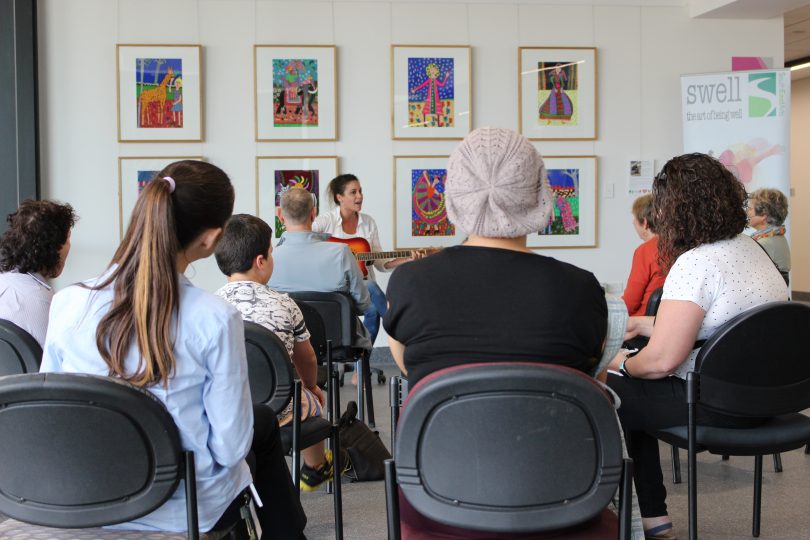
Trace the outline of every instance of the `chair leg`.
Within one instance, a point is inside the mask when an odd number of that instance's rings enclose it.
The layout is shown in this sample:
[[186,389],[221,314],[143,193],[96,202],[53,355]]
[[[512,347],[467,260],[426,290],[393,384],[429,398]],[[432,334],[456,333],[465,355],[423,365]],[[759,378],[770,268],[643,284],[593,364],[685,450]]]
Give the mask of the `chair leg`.
[[[343,540],[343,534],[342,495],[342,465],[340,462],[340,450],[339,427],[335,424],[332,429],[331,444],[333,451],[334,506],[335,522],[335,535],[336,540]],[[331,375],[330,383],[337,391],[338,383],[338,374],[334,371]]]
[[810,443],[808,443],[805,447],[805,454],[810,454]]
[[395,464],[394,460],[385,460],[384,464],[385,474],[385,486],[386,500],[388,540],[400,540],[401,533],[400,528],[399,503],[398,499],[396,478],[395,477]]
[[370,360],[370,353],[366,353],[361,357],[362,373],[362,379],[364,387],[366,406],[368,415],[368,419],[367,423],[369,427],[374,428],[375,426],[375,420],[373,400],[373,390],[371,377]]
[[301,431],[301,391],[302,385],[301,381],[296,381],[294,386],[293,405],[293,422],[292,445],[292,472],[294,487],[300,497],[300,485],[301,453],[300,443]]
[[364,379],[361,359],[357,359],[354,364],[355,373],[357,374],[357,381],[356,390],[357,394],[358,416],[357,416],[359,420],[365,422],[365,404]]
[[774,455],[773,453],[774,472],[779,473],[781,473],[783,470],[781,458],[781,454],[779,453],[775,453]]
[[187,536],[189,540],[199,540],[198,512],[197,503],[196,478],[196,474],[194,454],[192,451],[184,451],[183,455],[184,468],[187,520]]
[[753,513],[752,536],[759,537],[760,533],[761,502],[762,480],[762,456],[760,455],[755,456],[755,477],[754,490]]
[[392,376],[389,381],[389,399],[391,419],[391,435],[390,454],[395,458],[396,429],[400,412],[399,405],[400,400],[399,395],[400,390],[399,381],[397,376]]
[[632,532],[632,503],[633,461],[627,458],[623,460],[624,465],[623,467],[619,495],[619,540],[630,540]]
[[682,482],[681,469],[680,459],[679,455],[679,451],[677,447],[673,445],[671,445],[672,474],[673,484],[679,484]]

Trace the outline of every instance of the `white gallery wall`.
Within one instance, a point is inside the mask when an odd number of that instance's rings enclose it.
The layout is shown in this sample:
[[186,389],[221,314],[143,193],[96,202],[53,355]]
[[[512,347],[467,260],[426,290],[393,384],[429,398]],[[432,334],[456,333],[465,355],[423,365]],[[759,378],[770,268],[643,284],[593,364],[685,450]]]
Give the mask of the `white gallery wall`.
[[[731,55],[773,57],[775,67],[783,62],[783,19],[755,20],[690,19],[681,1],[570,2],[489,2],[202,0],[39,0],[39,55],[43,196],[72,203],[81,217],[72,235],[73,250],[57,287],[95,275],[107,265],[118,242],[118,157],[202,155],[228,172],[236,188],[236,212],[255,212],[256,156],[338,155],[340,172],[352,172],[361,179],[366,197],[363,210],[377,219],[384,250],[393,248],[393,155],[449,154],[457,141],[392,141],[390,133],[390,44],[468,44],[472,46],[473,128],[488,125],[518,129],[518,46],[592,46],[598,48],[598,139],[594,141],[537,141],[535,146],[545,155],[597,155],[599,164],[598,239],[597,248],[548,250],[544,253],[591,270],[599,280],[619,286],[627,278],[633,251],[639,242],[630,223],[631,196],[627,195],[627,167],[630,159],[656,159],[658,168],[670,157],[681,152],[680,74],[729,70]],[[203,46],[204,143],[117,143],[116,128],[116,44],[199,44]],[[337,46],[339,130],[337,142],[256,143],[254,137],[253,44],[333,44]],[[224,282],[212,259],[195,263],[187,274],[198,285],[212,291]],[[508,285],[509,268],[504,269],[504,284]]]

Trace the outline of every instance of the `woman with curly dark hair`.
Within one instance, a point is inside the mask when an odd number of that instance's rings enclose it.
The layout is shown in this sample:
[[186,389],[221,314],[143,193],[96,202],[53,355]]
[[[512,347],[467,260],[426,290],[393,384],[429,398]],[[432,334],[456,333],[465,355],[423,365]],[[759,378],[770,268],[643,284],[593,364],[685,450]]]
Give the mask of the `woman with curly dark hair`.
[[0,319],[9,320],[33,336],[40,344],[44,344],[53,292],[46,279],[58,277],[62,272],[70,247],[70,233],[77,217],[71,206],[50,201],[27,200],[22,202],[18,209],[7,218],[9,228],[0,237]]
[[[741,234],[746,226],[746,193],[742,184],[718,160],[703,154],[690,154],[673,158],[665,166],[652,184],[659,239],[659,260],[663,271],[668,272],[657,317],[630,317],[626,338],[642,335],[650,338],[649,344],[634,357],[620,351],[609,367],[623,376],[609,374],[608,383],[621,398],[620,418],[629,440],[629,452],[634,461],[634,475],[646,538],[675,539],[671,521],[667,514],[666,497],[659,457],[658,441],[646,431],[688,423],[685,402],[685,376],[693,367],[699,348],[696,342],[710,337],[719,327],[743,311],[768,302],[787,300],[788,291],[779,273],[764,251],[748,236]],[[704,425],[739,427],[751,425],[757,420],[726,416],[698,409],[697,422]]]

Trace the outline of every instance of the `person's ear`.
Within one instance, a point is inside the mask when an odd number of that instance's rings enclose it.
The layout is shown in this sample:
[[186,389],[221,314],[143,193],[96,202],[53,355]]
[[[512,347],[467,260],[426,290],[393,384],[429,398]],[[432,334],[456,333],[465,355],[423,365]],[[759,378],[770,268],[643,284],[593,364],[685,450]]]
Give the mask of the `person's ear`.
[[313,207],[310,212],[310,220],[314,222],[317,216],[317,209],[314,207]]
[[275,212],[276,216],[280,221],[283,224],[285,224],[285,220],[282,212],[280,207],[277,207]]
[[255,257],[254,257],[253,261],[252,266],[254,270],[261,270],[266,263],[267,263],[266,258],[262,255],[260,254]]
[[200,246],[206,250],[213,251],[217,244],[223,232],[223,227],[208,229],[204,231],[200,239]]

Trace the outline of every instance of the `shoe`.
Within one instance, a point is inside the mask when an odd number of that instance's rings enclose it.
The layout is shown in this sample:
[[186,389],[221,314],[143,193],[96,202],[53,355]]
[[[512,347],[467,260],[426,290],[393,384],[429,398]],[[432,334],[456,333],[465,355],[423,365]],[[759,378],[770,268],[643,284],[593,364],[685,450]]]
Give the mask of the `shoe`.
[[672,523],[670,522],[651,528],[644,531],[645,540],[678,540],[674,532]]
[[299,486],[302,491],[309,492],[317,490],[323,483],[332,479],[333,475],[333,468],[331,451],[325,452],[325,461],[317,468],[313,468],[304,463],[300,472],[300,477]]

